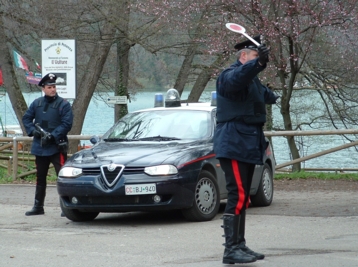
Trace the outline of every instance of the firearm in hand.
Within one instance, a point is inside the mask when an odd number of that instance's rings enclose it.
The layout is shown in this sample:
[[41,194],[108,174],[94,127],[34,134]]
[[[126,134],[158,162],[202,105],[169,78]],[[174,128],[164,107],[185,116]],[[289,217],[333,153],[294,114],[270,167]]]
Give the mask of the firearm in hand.
[[40,123],[36,123],[35,126],[37,130],[41,133],[41,147],[43,147],[49,144],[53,141],[54,141],[54,137],[48,132],[44,131],[44,129],[38,124]]

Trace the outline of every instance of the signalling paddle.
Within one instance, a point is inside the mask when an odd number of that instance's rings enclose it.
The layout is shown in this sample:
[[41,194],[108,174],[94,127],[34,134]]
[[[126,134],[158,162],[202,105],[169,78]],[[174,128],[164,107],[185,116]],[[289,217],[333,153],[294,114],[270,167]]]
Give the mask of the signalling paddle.
[[255,45],[260,46],[260,44],[255,40],[253,38],[246,34],[246,32],[245,28],[237,24],[233,23],[226,23],[226,27],[230,30],[234,32],[239,33],[243,35],[248,39],[254,43]]

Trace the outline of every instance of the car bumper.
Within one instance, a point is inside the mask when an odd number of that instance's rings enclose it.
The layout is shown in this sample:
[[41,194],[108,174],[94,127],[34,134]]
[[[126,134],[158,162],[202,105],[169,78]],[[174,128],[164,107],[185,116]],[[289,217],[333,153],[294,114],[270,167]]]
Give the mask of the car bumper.
[[[177,176],[165,177],[167,176],[151,177],[143,174],[138,176],[137,174],[135,178],[123,177],[111,188],[106,187],[101,181],[100,177],[94,176],[81,177],[74,179],[58,178],[57,185],[58,194],[62,200],[65,207],[69,209],[76,209],[81,211],[110,212],[143,211],[150,211],[188,208],[192,206],[194,198],[194,192],[195,182],[190,183],[187,179]],[[135,195],[125,195],[125,185],[142,184],[147,184],[150,183],[156,183],[156,194]],[[153,200],[156,195],[161,197],[159,203]]]

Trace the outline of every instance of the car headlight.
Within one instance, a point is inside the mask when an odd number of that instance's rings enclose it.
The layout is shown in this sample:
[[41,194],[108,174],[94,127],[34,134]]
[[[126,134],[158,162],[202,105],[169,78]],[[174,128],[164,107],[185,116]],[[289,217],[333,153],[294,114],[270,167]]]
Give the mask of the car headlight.
[[81,175],[82,173],[82,169],[80,168],[68,167],[64,167],[60,170],[59,175],[60,177],[69,178],[75,178]]
[[149,175],[168,175],[177,174],[178,172],[177,168],[175,166],[171,165],[160,165],[156,166],[146,167],[144,170],[145,173]]

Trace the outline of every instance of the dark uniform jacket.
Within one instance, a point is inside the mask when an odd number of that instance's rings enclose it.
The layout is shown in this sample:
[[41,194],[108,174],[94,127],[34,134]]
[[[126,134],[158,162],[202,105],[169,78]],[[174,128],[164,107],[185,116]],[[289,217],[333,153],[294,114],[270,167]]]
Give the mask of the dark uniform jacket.
[[58,145],[56,145],[62,141],[67,141],[67,134],[71,129],[73,121],[73,115],[70,103],[56,94],[55,98],[46,96],[38,98],[33,101],[23,117],[22,120],[28,136],[33,136],[33,132],[35,129],[35,124],[39,123],[42,128],[47,132],[51,133],[54,138],[53,142],[42,147],[41,146],[41,138],[34,137],[31,150],[31,153],[38,156],[48,156],[53,155],[59,152]]
[[266,121],[266,113],[265,104],[275,104],[278,97],[269,89],[265,86],[263,86],[257,77],[258,73],[265,69],[266,66],[260,66],[257,58],[244,64],[238,61],[222,72],[218,78],[217,83],[217,125],[214,137],[214,150],[217,158],[226,158],[254,164],[263,164],[263,156],[268,144],[265,140],[262,127]]

